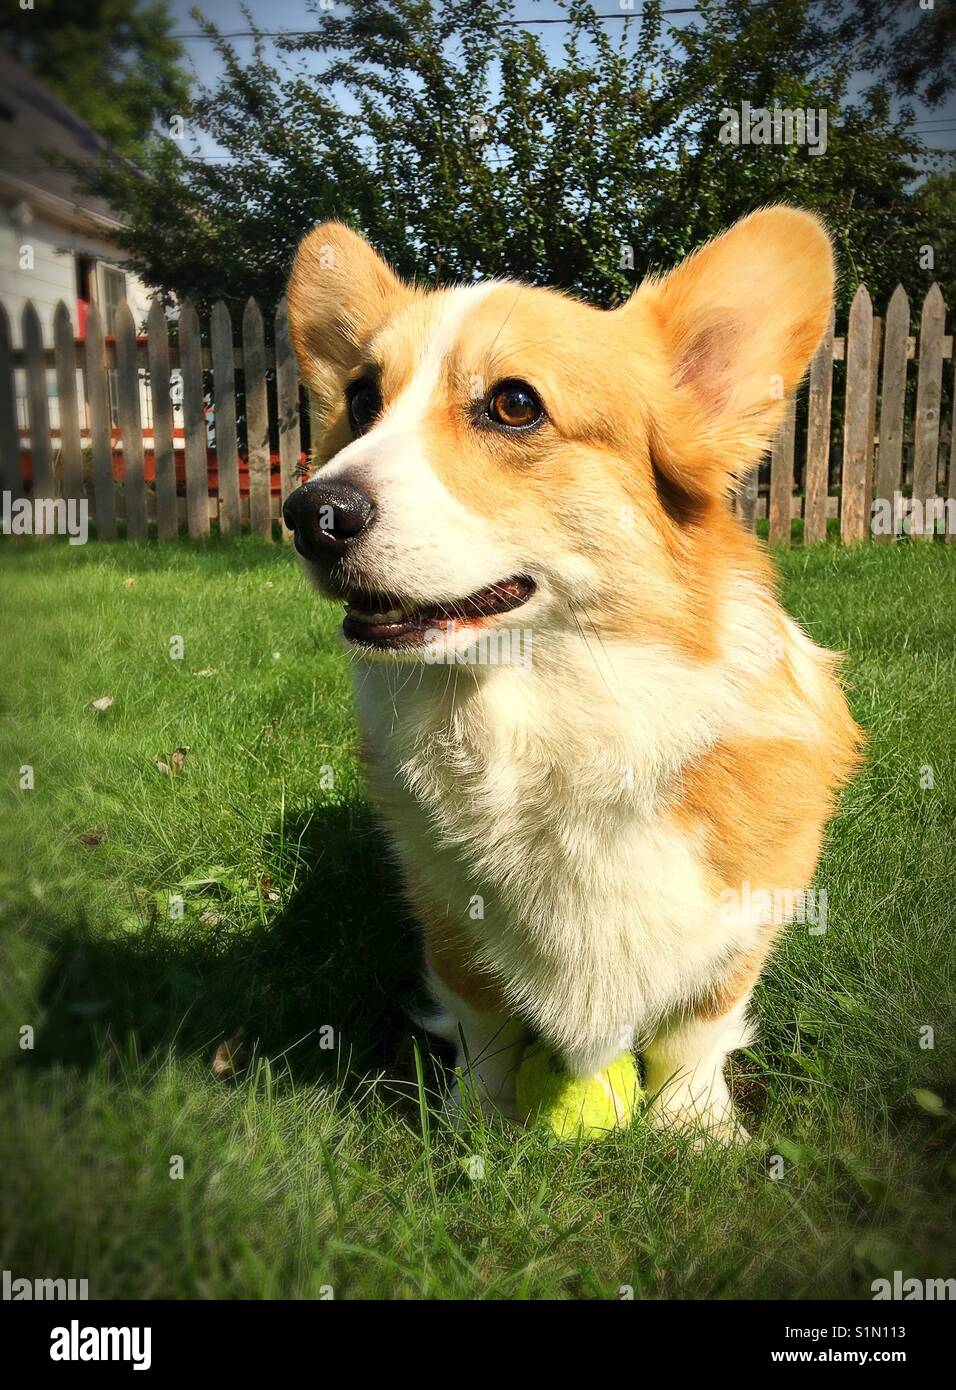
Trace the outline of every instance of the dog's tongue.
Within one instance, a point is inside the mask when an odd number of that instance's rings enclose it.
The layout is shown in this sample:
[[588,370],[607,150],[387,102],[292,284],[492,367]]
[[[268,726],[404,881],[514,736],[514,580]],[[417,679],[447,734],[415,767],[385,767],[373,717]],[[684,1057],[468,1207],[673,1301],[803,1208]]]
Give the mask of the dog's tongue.
[[520,577],[514,577],[497,583],[461,599],[443,603],[427,604],[415,607],[401,601],[395,595],[382,593],[350,595],[347,605],[348,616],[357,620],[378,626],[458,619],[465,620],[487,616],[507,610],[524,600],[533,586],[529,581]]
[[496,584],[449,605],[435,605],[434,608],[421,610],[427,615],[433,613],[437,616],[458,617],[474,617],[483,616],[507,609],[523,599],[528,594],[528,582],[519,578],[514,578]]

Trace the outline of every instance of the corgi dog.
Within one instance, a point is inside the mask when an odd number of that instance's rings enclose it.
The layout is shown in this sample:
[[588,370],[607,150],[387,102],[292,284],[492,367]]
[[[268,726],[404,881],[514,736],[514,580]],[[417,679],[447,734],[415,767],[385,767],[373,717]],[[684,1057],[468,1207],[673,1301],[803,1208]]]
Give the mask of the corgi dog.
[[728,1054],[749,1042],[748,1000],[777,935],[812,881],[836,794],[860,759],[861,737],[834,672],[838,657],[816,646],[779,606],[767,554],[731,512],[733,481],[758,463],[827,326],[835,283],[831,242],[815,216],[781,205],[752,213],[666,274],[646,279],[620,308],[598,309],[561,292],[500,279],[431,291],[402,282],[361,237],[336,222],[315,227],[298,249],[288,291],[291,336],[316,415],[316,474],[285,501],[284,516],[313,585],[346,605],[342,633],[354,657],[359,721],[371,796],[386,828],[423,941],[427,982],[480,1103],[513,1115],[515,1071],[529,1036],[544,1038],[577,1077],[591,1076],[628,1047],[641,1052],[653,1123],[728,1142],[743,1136],[724,1074]]

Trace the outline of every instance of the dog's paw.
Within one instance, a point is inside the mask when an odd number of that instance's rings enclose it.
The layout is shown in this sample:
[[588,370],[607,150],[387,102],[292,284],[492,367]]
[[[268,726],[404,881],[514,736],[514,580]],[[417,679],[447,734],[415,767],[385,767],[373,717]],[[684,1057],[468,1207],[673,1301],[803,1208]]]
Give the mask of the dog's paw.
[[679,1088],[657,1096],[648,1108],[647,1119],[653,1129],[666,1133],[681,1133],[689,1139],[695,1149],[700,1150],[711,1144],[727,1147],[737,1147],[749,1143],[751,1136],[739,1120],[729,1094],[695,1095],[687,1088]]

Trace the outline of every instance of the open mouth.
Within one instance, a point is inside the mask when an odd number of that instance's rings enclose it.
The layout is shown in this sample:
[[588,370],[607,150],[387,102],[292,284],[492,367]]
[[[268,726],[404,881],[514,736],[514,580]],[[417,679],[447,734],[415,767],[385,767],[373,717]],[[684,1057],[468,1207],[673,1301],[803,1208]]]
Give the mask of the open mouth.
[[429,632],[457,630],[464,627],[479,626],[486,620],[516,609],[528,601],[535,591],[535,582],[526,576],[516,576],[491,585],[464,598],[415,607],[406,604],[394,595],[379,593],[349,593],[342,633],[349,642],[381,650],[421,645]]

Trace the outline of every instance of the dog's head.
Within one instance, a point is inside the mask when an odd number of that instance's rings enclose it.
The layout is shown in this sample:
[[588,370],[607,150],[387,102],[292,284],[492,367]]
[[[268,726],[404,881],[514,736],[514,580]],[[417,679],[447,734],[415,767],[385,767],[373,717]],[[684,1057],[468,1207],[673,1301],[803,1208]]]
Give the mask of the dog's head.
[[365,241],[340,224],[324,223],[309,233],[298,251],[289,286],[290,328],[304,378],[318,407],[316,475],[286,501],[284,515],[317,586],[346,603],[345,638],[364,649],[418,658],[439,642],[447,653],[474,640],[476,629],[516,623],[570,630],[584,615],[597,632],[663,635],[696,629],[704,642],[715,563],[749,544],[726,507],[732,479],[758,462],[826,327],[833,293],[833,253],[821,223],[805,212],[778,206],[749,216],[663,277],[648,279],[618,310],[600,310],[548,289],[499,280],[431,292],[401,283]]

